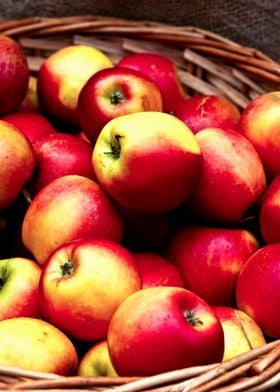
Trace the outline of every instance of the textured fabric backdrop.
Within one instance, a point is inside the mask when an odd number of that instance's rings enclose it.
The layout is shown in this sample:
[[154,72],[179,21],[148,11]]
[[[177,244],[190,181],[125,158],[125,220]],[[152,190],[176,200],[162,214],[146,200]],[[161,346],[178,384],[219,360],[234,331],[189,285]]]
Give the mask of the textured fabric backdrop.
[[84,14],[96,14],[121,17],[131,19],[147,19],[179,25],[192,25],[216,32],[244,45],[250,46],[261,50],[280,62],[280,31],[279,27],[280,13],[280,0],[192,0],[188,1],[178,0],[161,1],[157,0],[139,0],[135,1],[115,0],[11,0],[2,0],[0,4],[0,19],[7,19],[19,18],[36,15],[43,16],[64,16]]

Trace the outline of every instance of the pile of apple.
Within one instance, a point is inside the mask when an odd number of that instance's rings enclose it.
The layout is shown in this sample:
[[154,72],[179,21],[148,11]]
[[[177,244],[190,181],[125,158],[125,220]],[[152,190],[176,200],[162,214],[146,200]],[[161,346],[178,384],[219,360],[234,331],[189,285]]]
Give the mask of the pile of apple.
[[57,374],[147,376],[184,367],[220,362],[280,337],[280,91],[269,92],[252,100],[242,111],[222,96],[187,96],[177,77],[176,65],[170,58],[152,53],[127,54],[115,65],[106,54],[95,48],[83,45],[67,46],[46,58],[36,76],[30,74],[25,54],[14,40],[0,35],[0,274],[0,365],[8,365]]

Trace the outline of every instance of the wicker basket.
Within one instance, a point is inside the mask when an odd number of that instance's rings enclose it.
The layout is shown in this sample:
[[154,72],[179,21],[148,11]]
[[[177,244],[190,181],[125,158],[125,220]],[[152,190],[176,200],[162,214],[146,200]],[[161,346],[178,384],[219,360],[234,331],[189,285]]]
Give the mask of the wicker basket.
[[[179,77],[188,95],[202,94],[223,95],[242,109],[255,97],[269,91],[280,90],[280,65],[261,52],[238,44],[211,32],[189,26],[179,27],[147,21],[131,21],[108,17],[92,16],[79,16],[60,18],[30,18],[0,22],[0,33],[13,37],[20,43],[27,55],[30,71],[35,74],[46,57],[58,49],[71,44],[86,44],[95,46],[109,55],[113,62],[117,62],[124,55],[131,52],[145,52],[163,53],[176,62],[179,70]],[[195,392],[212,391],[228,392],[233,391],[280,391],[280,340],[274,340],[261,347],[222,363],[183,369],[145,378],[109,377],[64,377],[52,374],[34,372],[12,367],[0,366],[0,390],[19,389],[36,391],[48,389],[54,391],[60,391],[68,389],[72,391],[88,391],[112,390],[120,392],[150,391],[171,392],[191,391]]]

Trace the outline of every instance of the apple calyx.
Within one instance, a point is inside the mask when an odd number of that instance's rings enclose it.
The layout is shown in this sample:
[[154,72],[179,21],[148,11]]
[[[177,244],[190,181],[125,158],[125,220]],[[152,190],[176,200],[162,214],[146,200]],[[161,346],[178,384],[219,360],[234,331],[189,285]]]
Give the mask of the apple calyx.
[[121,147],[119,140],[119,139],[123,137],[124,136],[119,135],[115,135],[114,139],[111,139],[110,144],[111,151],[107,151],[103,153],[106,154],[111,154],[114,159],[118,159],[120,157]]
[[125,98],[123,93],[121,91],[117,90],[115,90],[110,96],[110,103],[113,105],[117,105],[123,102]]
[[2,267],[0,271],[0,290],[4,287],[6,280],[7,282],[8,276],[7,269],[4,267]]
[[196,312],[194,310],[188,311],[189,310],[184,310],[183,313],[184,317],[188,323],[195,327],[199,325],[203,325],[203,321],[198,317],[196,316]]
[[71,260],[69,260],[62,265],[60,265],[61,271],[63,277],[66,276],[71,276],[74,271],[74,265]]

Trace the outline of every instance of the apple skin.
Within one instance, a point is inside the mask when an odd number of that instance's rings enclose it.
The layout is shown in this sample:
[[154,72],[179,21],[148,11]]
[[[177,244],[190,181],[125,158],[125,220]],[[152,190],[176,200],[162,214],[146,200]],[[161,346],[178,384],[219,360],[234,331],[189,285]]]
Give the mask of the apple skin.
[[30,113],[25,112],[21,113],[17,112],[2,117],[2,120],[7,122],[11,124],[21,131],[32,144],[39,138],[44,135],[56,133],[56,129],[54,128],[46,117],[38,113]]
[[205,128],[215,127],[225,129],[236,129],[240,118],[240,113],[238,107],[223,97],[219,96],[198,95],[198,96],[189,97],[184,100],[179,102],[175,107],[173,114],[184,122],[195,134],[199,131]]
[[161,93],[163,106],[163,111],[170,114],[174,108],[176,103],[184,99],[186,95],[178,77],[177,71],[177,67],[174,61],[162,55],[154,53],[136,53],[134,54],[128,54],[121,59],[117,65],[119,67],[125,67],[139,71],[150,77],[158,87]]
[[82,88],[89,78],[96,72],[102,69],[112,67],[113,65],[109,57],[97,49],[93,47],[85,45],[70,45],[55,52],[44,61],[38,73],[37,80],[37,91],[40,105],[43,111],[49,116],[61,122],[75,126],[79,125],[78,115],[77,111],[78,97]]
[[140,112],[120,116],[107,123],[100,133],[93,150],[93,164],[98,181],[111,197],[121,205],[133,211],[144,213],[163,213],[175,208],[186,200],[193,193],[201,172],[202,158],[200,149],[194,135],[184,123],[171,115],[159,112]]
[[117,373],[113,367],[109,354],[107,340],[105,339],[98,342],[93,344],[93,345],[82,357],[79,362],[77,370],[77,375],[83,377],[116,377]]
[[95,142],[102,128],[113,118],[130,113],[146,111],[162,111],[162,99],[161,94],[156,84],[149,77],[142,73],[133,69],[117,67],[102,70],[94,74],[87,82],[82,89],[78,99],[78,106],[79,122],[83,131],[91,142]]
[[280,338],[280,315],[278,311],[280,302],[280,243],[264,246],[251,256],[241,270],[237,280],[236,295],[237,307],[249,315],[260,327],[265,335],[276,338]]
[[240,310],[230,307],[217,306],[212,308],[215,312],[223,327],[225,344],[223,360],[224,361],[228,360],[267,343],[261,329],[255,321],[245,313]]
[[25,96],[17,109],[17,112],[24,113],[36,113],[40,114],[41,110],[38,98],[37,91],[37,77],[33,75],[30,74],[29,77],[28,84],[28,88]]
[[280,242],[280,175],[275,177],[273,181],[269,185],[265,193],[260,205],[259,222],[260,230],[262,238],[266,244],[276,243]]
[[202,365],[218,362],[222,359],[224,350],[224,339],[222,327],[213,310],[200,298],[190,291],[176,287],[160,286],[143,289],[129,296],[118,308],[111,319],[107,337],[110,357],[117,374],[121,376],[148,376],[164,372],[191,366]]
[[29,76],[29,71],[26,56],[17,42],[11,38],[0,34],[0,71],[0,115],[7,114],[16,110],[25,96],[28,88]]
[[159,286],[168,286],[179,287],[183,288],[184,286],[182,279],[178,271],[174,265],[169,262],[166,258],[155,252],[137,252],[133,254],[136,261],[140,270],[142,281],[142,288],[154,287]]
[[242,112],[238,128],[241,133],[251,141],[259,155],[261,159],[266,172],[267,177],[270,181],[280,173],[280,91],[274,91],[262,95],[252,100]]
[[19,317],[0,321],[0,344],[1,348],[0,355],[0,361],[1,365],[12,366],[18,367],[29,370],[47,373],[53,373],[65,376],[74,374],[77,367],[78,359],[76,350],[70,339],[57,328],[43,320],[29,317]]
[[228,129],[224,130],[220,128],[208,128],[198,132],[195,136],[201,148],[203,159],[203,163],[202,174],[199,179],[196,189],[191,198],[189,207],[195,213],[202,218],[209,221],[223,223],[231,223],[236,222],[242,218],[247,210],[253,206],[260,198],[263,194],[266,188],[266,180],[263,165],[256,151],[251,143],[242,135],[236,131]]
[[104,238],[113,240],[118,242],[122,239],[123,225],[121,217],[116,207],[97,183],[85,177],[76,175],[69,175],[58,178],[47,185],[34,197],[23,218],[22,231],[22,239],[25,246],[34,256],[39,264],[44,264],[49,255],[59,246],[66,242],[85,236],[93,236],[97,238]]
[[0,320],[16,317],[40,317],[40,314],[38,300],[38,291],[41,269],[39,265],[33,261],[25,258],[15,257],[16,258],[4,259],[0,259]]
[[33,146],[37,157],[37,164],[36,173],[30,182],[29,187],[32,195],[36,194],[45,186],[55,179],[67,175],[78,175],[86,177],[96,181],[96,178],[92,164],[92,153],[93,147],[85,141],[74,135],[59,133],[54,133],[43,136],[34,142]]
[[242,229],[236,229],[193,225],[178,230],[171,236],[167,244],[166,252],[166,256],[176,267],[184,283],[186,289],[191,290],[202,298],[210,305],[231,306],[235,306],[235,298],[236,282],[241,269],[251,255],[255,253],[260,247],[256,238],[249,231]]
[[12,125],[4,121],[0,120],[0,159],[1,163],[0,168],[0,181],[1,185],[0,190],[0,210],[3,210],[11,206],[19,196],[24,186],[32,176],[36,163],[36,158],[34,150],[32,146],[25,136],[16,128]]
[[123,246],[113,241],[87,238],[77,240],[64,244],[53,252],[43,267],[39,288],[39,298],[40,308],[45,319],[66,333],[67,335],[83,341],[91,341],[105,338],[107,333],[109,321],[117,308],[129,295],[141,289],[141,279],[138,266],[130,252]]

